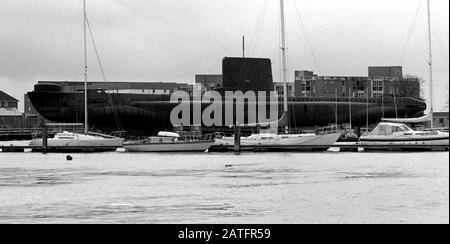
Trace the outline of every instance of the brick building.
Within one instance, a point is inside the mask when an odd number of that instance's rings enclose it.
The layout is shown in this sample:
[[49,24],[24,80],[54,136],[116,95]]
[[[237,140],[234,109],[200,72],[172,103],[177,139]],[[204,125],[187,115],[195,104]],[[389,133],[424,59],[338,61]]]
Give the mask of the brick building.
[[[284,83],[282,82],[274,82],[274,90],[278,96],[283,96],[284,94]],[[287,82],[287,89],[288,97],[294,97],[295,95],[295,83],[293,82]]]
[[370,66],[369,69],[368,76],[371,77],[391,77],[402,78],[403,76],[403,71],[401,66]]
[[[393,96],[394,94],[399,97],[407,97],[420,98],[420,83],[418,79],[412,78],[403,78],[401,73],[402,67],[392,67],[390,70],[389,67],[369,67],[369,76],[365,77],[355,76],[319,76],[310,71],[295,71],[295,96],[304,97],[366,97],[367,95],[372,98],[377,98],[385,96]],[[391,75],[389,76],[377,76],[379,75]]]

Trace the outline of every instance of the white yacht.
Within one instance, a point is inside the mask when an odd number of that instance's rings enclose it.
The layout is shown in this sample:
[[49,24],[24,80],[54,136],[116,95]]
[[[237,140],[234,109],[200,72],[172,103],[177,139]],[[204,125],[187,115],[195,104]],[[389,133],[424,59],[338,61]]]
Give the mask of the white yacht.
[[[52,151],[82,151],[86,152],[91,151],[113,151],[122,146],[122,138],[89,132],[88,121],[88,93],[87,84],[88,80],[87,73],[88,68],[87,63],[86,26],[87,28],[86,1],[83,0],[83,18],[84,40],[84,96],[84,134],[64,131],[64,132],[55,134],[54,138],[47,138],[47,150]],[[29,145],[35,147],[43,147],[43,139],[33,139]]]
[[[337,141],[341,135],[341,133],[333,133],[318,135],[314,133],[296,134],[280,134],[267,132],[261,131],[263,132],[257,134],[253,134],[249,136],[240,138],[240,142],[242,146],[270,146],[274,145],[295,146],[324,146],[333,145]],[[215,145],[224,146],[234,146],[234,136],[232,137],[223,137],[215,140]]]
[[448,147],[449,145],[449,133],[437,131],[415,131],[406,125],[402,123],[396,123],[382,122],[370,133],[366,135],[360,137],[360,144],[363,145],[382,146],[397,145],[401,146],[416,145],[427,145],[425,146],[434,145]]
[[[114,151],[122,146],[123,139],[117,137],[94,133],[83,134],[64,131],[64,132],[55,134],[54,138],[47,138],[47,146],[50,151],[67,150],[73,150],[88,151],[92,150],[103,151]],[[29,144],[29,146],[36,147],[43,147],[43,139],[33,139]]]
[[[274,145],[291,146],[325,146],[332,145],[340,138],[341,134],[340,132],[324,134],[309,133],[305,134],[278,134],[277,131],[270,131],[266,130],[257,134],[253,134],[247,137],[241,137],[240,142],[242,146],[270,146]],[[284,0],[280,0],[281,19],[281,48],[282,68],[283,94],[283,101],[284,113],[281,119],[275,122],[263,123],[259,123],[245,126],[251,127],[270,126],[271,123],[275,123],[281,127],[288,124],[288,113],[289,115],[287,92],[287,70],[286,66],[287,62],[286,49],[286,41],[284,21]],[[234,145],[234,137],[224,137],[216,139],[215,145],[231,146]]]
[[214,141],[211,136],[207,135],[207,136],[201,138],[199,137],[181,138],[179,134],[171,132],[159,132],[157,136],[150,137],[144,140],[124,142],[122,147],[128,152],[203,152],[209,149],[214,143]]

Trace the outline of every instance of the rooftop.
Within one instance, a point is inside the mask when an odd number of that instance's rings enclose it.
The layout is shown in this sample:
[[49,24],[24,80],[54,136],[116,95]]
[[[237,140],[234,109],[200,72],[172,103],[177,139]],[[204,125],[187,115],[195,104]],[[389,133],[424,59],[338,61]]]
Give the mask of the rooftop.
[[[189,85],[188,83],[166,82],[88,82],[88,89],[176,89],[184,87],[188,87]],[[71,87],[83,87],[85,82],[73,81],[38,81],[38,84],[55,84],[66,87],[70,86]]]
[[0,101],[13,102],[17,102],[20,101],[11,96],[1,90],[0,91]]

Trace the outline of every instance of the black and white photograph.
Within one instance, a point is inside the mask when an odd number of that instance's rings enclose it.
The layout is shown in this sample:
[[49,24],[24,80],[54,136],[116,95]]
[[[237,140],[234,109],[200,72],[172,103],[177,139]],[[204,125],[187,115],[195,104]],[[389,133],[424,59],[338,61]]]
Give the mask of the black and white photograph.
[[93,0],[0,0],[0,224],[155,224],[175,228],[168,237],[174,240],[191,240],[201,243],[217,240],[238,241],[273,241],[282,234],[273,225],[328,224],[449,224],[449,0]]

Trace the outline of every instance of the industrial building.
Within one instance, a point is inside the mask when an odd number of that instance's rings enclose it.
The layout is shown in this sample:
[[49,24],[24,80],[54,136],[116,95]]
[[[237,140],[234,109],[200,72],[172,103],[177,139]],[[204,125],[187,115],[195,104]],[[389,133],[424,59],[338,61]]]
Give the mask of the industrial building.
[[367,69],[369,69],[368,76],[371,77],[389,77],[402,78],[403,76],[403,68],[400,66],[371,66]]
[[[300,71],[295,71],[294,81],[287,81],[288,97],[344,97],[363,98],[369,95],[369,98],[380,98],[384,96],[410,97],[420,99],[420,83],[418,79],[414,78],[404,78],[402,73],[403,68],[400,66],[372,66],[368,68],[368,76],[320,76],[311,71],[302,70]],[[200,85],[202,92],[221,89],[223,88],[223,76],[216,74],[199,74],[195,76],[195,84]],[[274,82],[274,90],[278,96],[284,96],[284,86],[283,82]]]
[[[282,82],[274,82],[274,90],[278,96],[284,96],[284,83]],[[294,97],[295,95],[295,83],[293,82],[287,82],[287,92],[289,97]]]
[[433,122],[434,127],[441,128],[449,128],[449,112],[434,112],[433,115],[434,124]]
[[195,75],[195,85],[199,85],[201,88],[202,94],[207,91],[210,91],[219,89],[223,87],[223,76],[220,74],[199,74]]
[[402,78],[402,67],[369,67],[369,76],[365,77],[355,76],[319,76],[310,71],[295,71],[295,96],[302,97],[348,97],[361,98],[365,97],[374,98],[379,98],[385,96],[410,97],[420,99],[420,83],[418,79],[414,78]]

